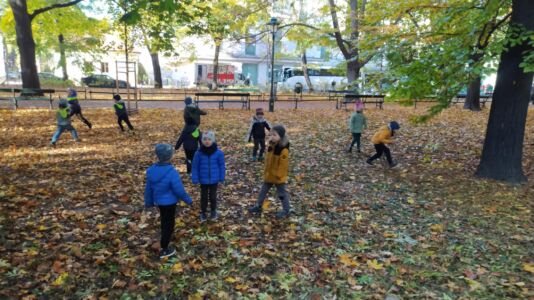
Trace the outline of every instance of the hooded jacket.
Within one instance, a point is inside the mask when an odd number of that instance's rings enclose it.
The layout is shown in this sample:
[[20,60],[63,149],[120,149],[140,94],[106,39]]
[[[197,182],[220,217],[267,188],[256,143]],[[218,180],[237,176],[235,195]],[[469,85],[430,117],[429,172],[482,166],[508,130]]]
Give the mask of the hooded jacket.
[[185,106],[184,113],[184,121],[186,125],[194,125],[199,126],[200,124],[200,116],[202,115],[206,115],[207,113],[199,108],[192,104]]
[[200,131],[196,125],[186,125],[183,129],[177,141],[175,146],[175,150],[179,150],[179,148],[183,145],[185,151],[189,151],[193,152],[198,150],[199,144],[199,140],[201,140],[202,135]]
[[179,175],[175,168],[169,163],[156,163],[147,169],[146,174],[146,185],[144,195],[145,208],[151,207],[156,205],[161,206],[176,204],[180,199],[190,205],[192,200],[185,190]]
[[393,135],[393,131],[387,125],[382,127],[373,135],[373,136],[371,140],[373,144],[390,144],[395,142],[391,139]]
[[195,184],[209,185],[225,182],[225,175],[226,171],[224,153],[219,149],[215,143],[210,147],[206,147],[201,145],[200,149],[196,152],[192,163],[192,183]]
[[71,125],[71,122],[70,117],[71,117],[69,108],[59,108],[56,113],[57,123],[58,126],[64,126]]
[[265,139],[265,129],[269,130],[270,132],[271,128],[271,127],[269,123],[263,118],[259,118],[255,115],[254,115],[251,121],[247,134],[245,142],[250,142],[251,138],[258,139]]
[[356,112],[351,115],[351,117],[349,121],[350,132],[353,133],[362,133],[363,129],[367,129],[367,119],[363,113],[358,113]]
[[268,149],[267,154],[265,160],[264,181],[268,183],[277,184],[282,184],[286,183],[288,178],[289,156],[289,142],[286,135],[276,144],[270,143]]
[[127,115],[127,111],[125,103],[123,100],[118,100],[120,101],[116,101],[113,106],[115,110],[115,113],[118,117]]
[[71,116],[81,111],[81,107],[77,98],[77,96],[71,96],[67,97],[68,104],[70,108],[70,114]]

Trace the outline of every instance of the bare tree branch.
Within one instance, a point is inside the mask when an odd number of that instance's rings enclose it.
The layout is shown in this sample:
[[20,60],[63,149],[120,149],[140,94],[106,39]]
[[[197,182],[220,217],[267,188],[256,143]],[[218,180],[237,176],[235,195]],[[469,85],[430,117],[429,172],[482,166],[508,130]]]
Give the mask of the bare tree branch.
[[340,31],[336,8],[334,0],[329,0],[330,11],[334,30],[335,30],[334,35],[339,48],[345,58],[347,59],[351,57],[351,55],[348,50],[343,41],[343,39]]
[[34,10],[30,15],[29,13],[30,20],[33,20],[36,16],[40,14],[54,9],[67,7],[75,5],[84,0],[73,0],[73,1],[62,3],[55,4],[45,7]]

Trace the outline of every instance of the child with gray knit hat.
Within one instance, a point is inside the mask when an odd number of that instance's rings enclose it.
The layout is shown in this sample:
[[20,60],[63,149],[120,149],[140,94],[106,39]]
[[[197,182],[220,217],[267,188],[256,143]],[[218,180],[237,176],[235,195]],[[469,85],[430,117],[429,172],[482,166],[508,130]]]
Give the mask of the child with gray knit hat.
[[161,238],[160,243],[161,249],[159,253],[160,259],[172,256],[176,253],[175,249],[169,246],[170,241],[174,231],[176,204],[181,200],[191,206],[192,200],[185,190],[179,174],[170,162],[173,155],[173,147],[168,144],[156,144],[155,151],[159,163],[154,164],[147,169],[146,174],[146,185],[144,195],[145,208],[157,207],[160,213],[161,223]]
[[200,184],[201,190],[201,207],[200,222],[205,222],[207,219],[207,215],[208,200],[210,204],[210,218],[213,222],[218,218],[217,207],[217,193],[218,185],[224,183],[226,170],[224,154],[217,146],[214,132],[209,131],[202,134],[202,141],[199,149],[194,156],[192,166],[192,184]]

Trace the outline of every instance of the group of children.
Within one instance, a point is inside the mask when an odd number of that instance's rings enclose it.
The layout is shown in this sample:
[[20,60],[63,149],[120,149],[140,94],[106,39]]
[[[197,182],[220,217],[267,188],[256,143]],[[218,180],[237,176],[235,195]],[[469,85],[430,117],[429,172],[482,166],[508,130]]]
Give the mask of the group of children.
[[[76,116],[90,129],[92,129],[92,123],[83,116],[81,107],[77,97],[77,93],[74,89],[70,88],[67,91],[68,94],[67,99],[59,99],[58,109],[56,113],[57,124],[57,128],[51,140],[51,146],[55,147],[58,140],[62,133],[67,130],[71,132],[71,136],[76,142],[80,142],[76,129],[72,126],[71,117]],[[125,122],[130,130],[135,130],[129,120],[128,114],[125,103],[121,98],[119,94],[115,94],[113,98],[115,102],[113,106],[117,117],[117,121],[120,129],[124,132],[123,122]]]
[[[187,96],[185,100],[184,120],[185,125],[173,149],[178,150],[183,146],[186,158],[187,173],[190,177],[192,184],[200,184],[200,222],[207,221],[208,203],[210,207],[209,218],[213,221],[218,220],[217,203],[217,193],[219,185],[225,182],[226,169],[224,153],[218,148],[214,131],[200,132],[200,116],[208,114],[194,105],[191,98]],[[264,117],[263,109],[258,108],[252,119],[245,141],[254,143],[251,161],[263,161],[266,150],[262,186],[254,206],[247,210],[253,214],[261,214],[264,202],[273,185],[282,204],[282,210],[276,213],[277,218],[287,217],[290,212],[290,196],[286,189],[289,161],[289,140],[283,125],[271,126]],[[174,152],[170,144],[156,144],[155,151],[158,161],[147,169],[144,202],[146,208],[157,207],[160,214],[161,238],[160,243],[161,249],[159,255],[161,259],[175,254],[175,249],[169,246],[174,231],[176,206],[179,200],[191,205],[193,200],[185,190],[180,175],[171,163]],[[69,101],[60,100],[57,115],[58,128],[52,139],[53,146],[63,131],[69,130],[76,141],[78,141],[77,133],[69,119],[76,114],[91,129],[91,123],[82,115],[75,91],[69,89]],[[392,138],[400,127],[396,121],[391,121],[388,125],[381,127],[371,140],[377,153],[367,160],[368,165],[385,154],[390,167],[395,167],[389,148],[385,145],[393,142]],[[357,151],[361,153],[361,137],[363,130],[367,128],[367,119],[363,112],[363,104],[357,103],[349,121],[349,127],[352,134],[352,141],[348,149],[350,153],[356,144]],[[119,95],[114,95],[114,107],[120,129],[124,131],[122,122],[126,123],[129,129],[133,130],[125,105]]]

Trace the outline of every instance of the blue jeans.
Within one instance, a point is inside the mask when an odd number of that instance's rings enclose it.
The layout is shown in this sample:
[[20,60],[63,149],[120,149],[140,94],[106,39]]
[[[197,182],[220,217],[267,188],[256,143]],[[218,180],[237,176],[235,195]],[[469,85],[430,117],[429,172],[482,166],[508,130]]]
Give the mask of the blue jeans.
[[73,139],[78,140],[78,136],[76,131],[74,127],[73,126],[69,124],[70,125],[58,125],[57,129],[52,138],[52,143],[56,143],[59,138],[63,132],[63,131],[68,130],[71,132],[71,135]]

